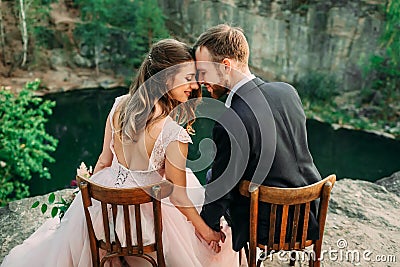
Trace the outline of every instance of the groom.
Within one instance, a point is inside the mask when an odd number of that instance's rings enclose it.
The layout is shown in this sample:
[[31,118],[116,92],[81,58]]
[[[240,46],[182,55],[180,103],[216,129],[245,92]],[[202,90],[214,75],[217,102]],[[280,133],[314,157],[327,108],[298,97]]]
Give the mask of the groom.
[[[238,252],[249,240],[249,199],[240,195],[238,185],[241,180],[249,180],[262,185],[291,188],[305,186],[322,180],[308,149],[306,129],[306,120],[300,99],[295,89],[291,85],[279,82],[267,83],[256,77],[250,72],[248,64],[249,56],[249,47],[246,39],[241,29],[225,25],[219,25],[209,29],[200,36],[194,46],[199,82],[203,84],[212,95],[219,95],[222,91],[228,94],[225,104],[226,109],[215,124],[213,131],[213,140],[216,146],[216,154],[212,167],[210,179],[206,187],[205,202],[200,215],[210,227],[216,231],[220,231],[220,218],[229,211],[232,236],[233,249]],[[263,203],[259,203],[259,223],[258,242],[266,245],[268,234],[270,205]],[[316,217],[317,209],[317,202],[311,208],[309,221],[308,238],[317,240],[319,233]]]

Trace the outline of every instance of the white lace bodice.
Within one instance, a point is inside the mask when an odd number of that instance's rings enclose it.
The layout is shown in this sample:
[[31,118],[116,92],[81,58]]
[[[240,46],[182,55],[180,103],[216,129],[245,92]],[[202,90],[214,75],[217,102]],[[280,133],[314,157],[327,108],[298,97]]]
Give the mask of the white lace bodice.
[[160,133],[157,138],[154,144],[149,161],[147,170],[130,170],[119,163],[114,150],[114,140],[115,128],[114,130],[112,119],[116,109],[121,100],[125,96],[121,96],[116,98],[109,115],[112,132],[112,139],[110,144],[110,148],[113,154],[111,169],[116,172],[116,176],[115,187],[123,187],[142,186],[160,181],[162,178],[160,174],[165,167],[165,153],[169,144],[174,141],[179,141],[185,143],[192,143],[191,137],[189,135],[186,130],[172,119],[167,118]]

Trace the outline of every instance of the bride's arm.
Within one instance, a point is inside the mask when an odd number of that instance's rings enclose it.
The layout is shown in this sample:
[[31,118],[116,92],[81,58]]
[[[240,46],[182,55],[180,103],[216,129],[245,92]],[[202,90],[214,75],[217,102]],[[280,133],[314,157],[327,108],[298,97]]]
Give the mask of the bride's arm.
[[95,166],[93,174],[94,174],[103,169],[107,167],[111,166],[112,160],[112,153],[110,147],[111,140],[112,136],[112,132],[109,115],[106,120],[105,131],[104,136],[103,147],[102,151]]
[[207,243],[214,241],[219,241],[221,237],[220,234],[212,230],[204,221],[200,216],[193,204],[186,193],[186,161],[188,150],[188,144],[177,141],[174,141],[169,144],[166,150],[165,175],[174,185],[173,193],[170,196],[170,200],[182,214],[184,214],[189,221],[191,221],[197,231]]

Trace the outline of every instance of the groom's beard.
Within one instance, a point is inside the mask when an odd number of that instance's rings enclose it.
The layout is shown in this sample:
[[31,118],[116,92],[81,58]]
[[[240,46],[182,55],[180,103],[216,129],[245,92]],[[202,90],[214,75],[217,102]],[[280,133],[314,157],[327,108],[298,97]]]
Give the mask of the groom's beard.
[[[228,93],[228,88],[225,86],[218,85],[214,84],[215,85],[210,85],[210,87],[207,87],[207,89],[210,93],[212,98],[217,99],[221,97],[223,95]],[[211,86],[211,91],[210,89]]]
[[208,84],[207,89],[211,94],[211,97],[215,99],[218,99],[225,94],[227,94],[230,88],[229,83],[229,81],[225,78],[223,73],[220,68],[216,68],[216,71],[219,78],[219,83],[217,84]]
[[[220,84],[213,84],[208,87],[207,88],[210,93],[211,93],[211,97],[215,99],[219,99],[222,96],[228,93],[229,89],[229,81],[226,79],[224,79],[222,72],[219,71],[219,69],[217,69],[218,75],[220,79]],[[210,86],[211,88],[211,90],[210,91]],[[224,85],[221,85],[222,84]]]

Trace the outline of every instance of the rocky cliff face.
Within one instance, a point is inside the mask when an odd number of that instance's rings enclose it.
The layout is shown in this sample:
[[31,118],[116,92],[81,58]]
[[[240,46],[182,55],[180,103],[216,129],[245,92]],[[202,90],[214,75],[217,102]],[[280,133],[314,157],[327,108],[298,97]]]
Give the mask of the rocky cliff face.
[[[321,266],[397,266],[400,259],[400,225],[399,221],[400,213],[398,208],[400,204],[400,198],[396,195],[387,191],[384,187],[364,181],[344,179],[336,182],[332,192],[330,204],[325,231],[323,246],[324,259]],[[13,247],[19,244],[33,232],[47,218],[37,209],[30,209],[31,205],[36,199],[45,200],[48,196],[43,196],[11,202],[7,207],[0,208],[0,237],[1,243],[0,262]],[[288,255],[276,253],[274,257],[265,261],[263,266],[288,266]],[[308,266],[305,260],[307,256],[299,255],[300,262],[295,266]],[[58,195],[69,195],[71,191],[58,191]]]
[[[13,91],[20,91],[25,84],[38,78],[42,81],[41,86],[44,89],[37,94],[42,94],[66,91],[74,89],[95,88],[109,88],[123,86],[127,86],[122,73],[117,74],[114,68],[108,66],[102,65],[99,74],[95,72],[93,61],[88,52],[87,46],[79,51],[75,47],[76,43],[73,34],[77,22],[79,22],[78,10],[67,4],[74,1],[51,1],[49,14],[39,19],[41,24],[31,24],[32,29],[39,25],[42,26],[46,25],[49,32],[53,32],[53,38],[43,46],[43,40],[42,45],[33,37],[29,39],[28,61],[28,65],[24,67],[20,67],[22,55],[22,43],[19,23],[16,11],[18,10],[16,1],[1,1],[0,7],[2,11],[6,45],[4,53],[5,64],[0,60],[0,86]],[[127,76],[130,76],[130,69],[126,69]],[[102,62],[108,61],[103,57]]]
[[382,7],[388,1],[364,0],[351,1],[347,0],[290,0],[286,1],[278,0],[219,0],[209,1],[187,0],[164,0],[159,2],[168,18],[169,25],[175,32],[183,37],[190,36],[194,39],[208,27],[221,23],[228,23],[243,28],[250,44],[251,52],[250,63],[254,68],[254,72],[270,80],[282,80],[292,82],[314,70],[335,74],[337,78],[344,86],[338,90],[360,89],[361,83],[361,72],[363,63],[377,47],[376,41],[380,35],[383,25],[383,16]]

